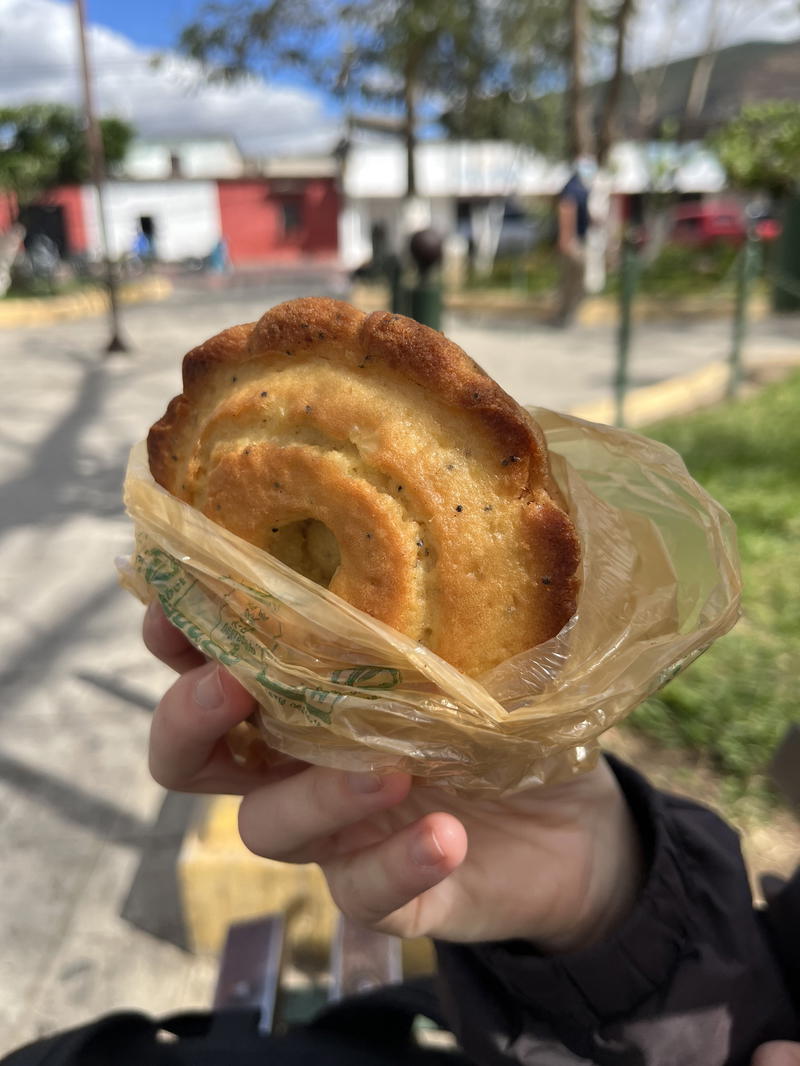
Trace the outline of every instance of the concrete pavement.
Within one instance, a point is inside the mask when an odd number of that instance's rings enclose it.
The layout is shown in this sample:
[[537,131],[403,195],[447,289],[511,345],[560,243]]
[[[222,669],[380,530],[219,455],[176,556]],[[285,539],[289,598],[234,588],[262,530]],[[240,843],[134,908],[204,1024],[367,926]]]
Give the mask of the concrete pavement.
[[[122,1006],[157,1012],[209,1004],[216,962],[190,955],[181,946],[168,869],[188,813],[182,800],[170,799],[149,779],[145,762],[149,710],[170,680],[170,672],[151,661],[139,642],[140,608],[117,587],[112,559],[130,549],[130,529],[119,499],[127,453],[179,388],[180,357],[191,346],[229,324],[253,319],[278,300],[310,291],[300,278],[231,292],[180,287],[167,303],[125,309],[124,324],[133,348],[127,356],[100,357],[107,333],[103,318],[0,332],[0,668],[4,697],[0,710],[0,813],[5,853],[0,901],[0,1053],[34,1036]],[[566,409],[606,398],[613,367],[613,329],[580,328],[562,333],[477,315],[446,320],[445,330],[522,402]],[[727,321],[641,327],[635,338],[630,370],[634,385],[647,385],[698,369],[726,356],[729,340]],[[751,364],[799,358],[800,324],[797,319],[769,320],[754,327],[747,348]],[[339,281],[317,278],[312,285],[339,294]]]

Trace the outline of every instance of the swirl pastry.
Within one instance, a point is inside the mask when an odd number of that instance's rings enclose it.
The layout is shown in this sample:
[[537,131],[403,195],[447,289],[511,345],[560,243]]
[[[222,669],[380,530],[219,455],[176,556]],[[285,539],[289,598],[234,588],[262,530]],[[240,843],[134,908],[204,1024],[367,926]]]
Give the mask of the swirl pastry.
[[149,432],[150,471],[162,486],[212,519],[362,610],[425,645],[468,675],[477,676],[509,657],[553,637],[575,611],[579,542],[550,475],[544,436],[529,416],[457,346],[436,332],[402,316],[379,312],[368,316],[343,303],[325,299],[298,299],[275,307],[254,324],[231,327],[188,353],[183,363],[183,391]]

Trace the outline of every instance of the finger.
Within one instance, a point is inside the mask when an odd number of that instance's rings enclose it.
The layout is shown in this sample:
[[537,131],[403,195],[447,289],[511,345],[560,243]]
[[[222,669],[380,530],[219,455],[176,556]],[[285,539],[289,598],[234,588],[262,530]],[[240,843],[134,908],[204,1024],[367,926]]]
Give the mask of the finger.
[[143,622],[143,638],[145,645],[152,654],[178,673],[182,674],[206,662],[205,656],[191,645],[184,635],[167,619],[159,602],[152,601],[146,610]]
[[406,935],[423,935],[426,929],[420,927],[420,920],[407,915],[402,922],[392,922],[390,917],[409,905],[419,907],[423,894],[441,882],[464,861],[467,851],[467,836],[463,825],[452,815],[442,812],[427,815],[396,833],[385,841],[323,866],[334,900],[343,912],[357,921],[370,926],[382,924],[387,930],[402,932]]
[[334,836],[377,812],[396,805],[406,797],[411,785],[410,775],[397,773],[383,776],[365,773],[350,773],[314,766],[286,780],[253,791],[244,799],[239,812],[239,832],[246,846],[255,853],[264,857],[298,863],[320,861],[332,850]]
[[156,781],[169,789],[195,791],[215,791],[239,793],[264,782],[263,777],[236,764],[224,739],[230,729],[247,718],[253,711],[254,701],[232,676],[215,663],[209,663],[183,674],[167,691],[155,711],[150,734],[150,771]]
[[780,1041],[765,1043],[757,1050],[752,1061],[752,1066],[800,1066],[800,1043]]

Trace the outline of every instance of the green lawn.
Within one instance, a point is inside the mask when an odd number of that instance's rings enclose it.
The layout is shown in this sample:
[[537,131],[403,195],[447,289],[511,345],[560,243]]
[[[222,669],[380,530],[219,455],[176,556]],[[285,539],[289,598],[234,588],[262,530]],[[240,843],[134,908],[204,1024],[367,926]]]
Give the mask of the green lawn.
[[21,284],[13,285],[0,299],[14,300],[21,299],[35,299],[66,295],[99,288],[102,283],[94,279],[71,278],[66,280],[57,282],[45,279],[32,279]]
[[705,756],[723,774],[732,796],[747,790],[763,791],[758,779],[790,720],[800,721],[800,406],[800,372],[790,378],[742,400],[649,427],[648,435],[665,442],[681,453],[692,475],[729,510],[737,524],[744,580],[743,617],[735,629],[631,717],[629,723],[665,745],[686,747]]

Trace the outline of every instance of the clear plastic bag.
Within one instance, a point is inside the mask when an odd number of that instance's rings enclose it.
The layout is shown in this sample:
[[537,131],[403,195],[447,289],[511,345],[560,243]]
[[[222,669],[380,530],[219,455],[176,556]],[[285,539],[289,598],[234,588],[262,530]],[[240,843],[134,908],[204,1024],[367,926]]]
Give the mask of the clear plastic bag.
[[468,678],[425,648],[361,612],[213,522],[157,485],[149,472],[143,443],[133,449],[125,485],[125,503],[136,527],[136,551],[120,569],[122,582],[145,602],[157,597],[170,618],[202,652],[224,664],[254,696],[259,706],[251,725],[273,750],[313,763],[352,770],[403,769],[432,784],[477,792],[505,792],[566,778],[595,765],[599,736],[679,672],[737,621],[741,586],[733,524],[727,513],[691,478],[678,455],[665,446],[632,433],[533,408],[531,412],[546,433],[554,473],[567,501],[582,544],[582,578],[576,614],[555,638],[502,663],[479,679]]

